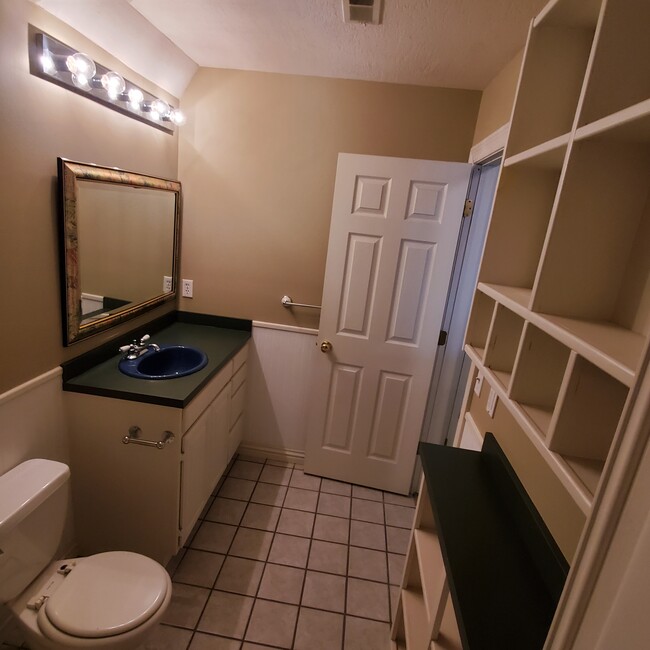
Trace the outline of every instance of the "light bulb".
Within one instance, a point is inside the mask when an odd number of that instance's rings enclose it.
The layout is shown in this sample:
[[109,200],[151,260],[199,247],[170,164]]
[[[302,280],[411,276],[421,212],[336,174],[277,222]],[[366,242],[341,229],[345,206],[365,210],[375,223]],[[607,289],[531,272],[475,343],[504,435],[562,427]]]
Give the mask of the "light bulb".
[[48,74],[54,74],[56,71],[56,67],[53,59],[50,53],[44,53],[41,58],[41,62],[43,71]]
[[155,110],[151,109],[150,114],[151,119],[156,120],[160,120],[161,117],[159,112]]
[[128,92],[128,96],[130,107],[134,110],[140,110],[142,101],[144,100],[144,96],[141,90],[137,88],[131,87]]
[[164,101],[160,99],[157,99],[153,101],[151,108],[152,113],[156,113],[158,115],[153,119],[159,119],[166,116],[170,109],[168,104]]
[[170,116],[171,121],[178,126],[183,125],[186,121],[186,117],[180,109],[172,109]]
[[101,76],[101,83],[107,93],[112,100],[115,100],[120,94],[124,92],[126,86],[125,81],[122,76],[115,72],[110,71]]
[[69,71],[74,75],[83,75],[88,80],[94,76],[96,72],[96,67],[94,61],[85,54],[79,52],[72,55],[68,56],[66,60],[66,65]]
[[72,81],[75,86],[81,89],[86,91],[90,90],[90,83],[88,78],[85,74],[80,73],[76,74],[72,74]]

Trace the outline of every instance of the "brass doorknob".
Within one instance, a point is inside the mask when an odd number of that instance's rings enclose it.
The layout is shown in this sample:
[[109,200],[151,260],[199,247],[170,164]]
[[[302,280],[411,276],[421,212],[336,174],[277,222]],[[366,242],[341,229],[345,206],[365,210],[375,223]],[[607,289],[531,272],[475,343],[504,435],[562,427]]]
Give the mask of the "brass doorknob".
[[332,345],[330,341],[324,340],[321,344],[320,346],[321,352],[326,353],[330,352],[332,349]]

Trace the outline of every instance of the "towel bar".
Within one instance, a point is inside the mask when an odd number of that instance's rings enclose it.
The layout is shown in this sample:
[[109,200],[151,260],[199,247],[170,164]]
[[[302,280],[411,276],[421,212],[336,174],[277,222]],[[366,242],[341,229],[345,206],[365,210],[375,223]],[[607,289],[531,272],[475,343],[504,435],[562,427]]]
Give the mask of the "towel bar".
[[125,436],[122,439],[123,444],[127,444],[132,443],[145,446],[155,447],[158,449],[163,449],[168,444],[174,441],[174,434],[169,431],[165,431],[162,440],[154,441],[140,439],[141,429],[136,425],[129,427],[129,434]]
[[292,307],[299,307],[317,309],[321,309],[321,305],[314,305],[294,302],[290,296],[284,295],[281,300],[282,305],[287,308]]

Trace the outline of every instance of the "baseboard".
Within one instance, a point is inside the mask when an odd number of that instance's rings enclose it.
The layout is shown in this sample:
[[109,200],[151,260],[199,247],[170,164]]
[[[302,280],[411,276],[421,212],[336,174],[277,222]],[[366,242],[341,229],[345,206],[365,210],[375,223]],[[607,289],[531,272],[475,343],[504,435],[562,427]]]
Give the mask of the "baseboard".
[[304,452],[299,450],[295,450],[280,448],[271,448],[241,443],[237,451],[238,454],[248,456],[255,458],[273,460],[302,465],[304,462]]

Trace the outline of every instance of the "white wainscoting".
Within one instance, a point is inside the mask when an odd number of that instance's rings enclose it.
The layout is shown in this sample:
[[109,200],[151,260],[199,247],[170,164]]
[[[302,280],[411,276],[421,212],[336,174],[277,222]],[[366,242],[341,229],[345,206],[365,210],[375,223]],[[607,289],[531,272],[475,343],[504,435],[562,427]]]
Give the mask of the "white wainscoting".
[[4,473],[25,460],[32,458],[46,458],[69,463],[69,447],[65,423],[65,417],[62,392],[61,368],[58,367],[0,395],[0,474]]
[[248,387],[245,434],[239,452],[275,458],[284,458],[299,463],[304,456],[313,355],[317,353],[316,342],[317,330],[253,321],[252,343],[248,361]]

